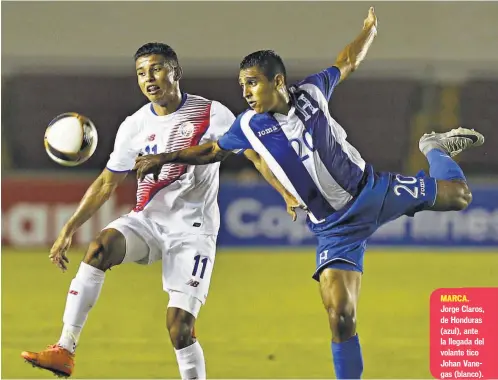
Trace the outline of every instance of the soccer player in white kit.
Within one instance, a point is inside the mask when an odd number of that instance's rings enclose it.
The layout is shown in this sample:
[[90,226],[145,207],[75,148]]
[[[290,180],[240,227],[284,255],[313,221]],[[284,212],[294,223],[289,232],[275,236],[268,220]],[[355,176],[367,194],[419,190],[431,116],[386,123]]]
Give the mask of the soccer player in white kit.
[[[136,206],[130,213],[110,223],[91,243],[68,292],[63,320],[64,325],[59,342],[40,352],[23,352],[22,357],[35,366],[49,370],[59,376],[68,377],[73,373],[75,351],[80,335],[92,306],[97,302],[107,270],[116,265],[131,262],[149,264],[162,259],[163,271],[163,289],[170,294],[167,312],[167,326],[176,355],[182,379],[206,379],[206,372],[203,351],[193,332],[196,318],[207,297],[214,262],[219,220],[217,197],[219,185],[219,163],[214,165],[196,166],[177,164],[165,165],[158,177],[149,176],[138,183]],[[136,69],[139,87],[150,102],[125,119],[117,133],[114,149],[104,170],[87,191],[74,214],[62,229],[51,250],[50,259],[64,272],[69,261],[66,256],[73,235],[110,197],[132,169],[138,156],[178,150],[210,141],[215,141],[227,131],[235,118],[231,111],[219,102],[181,92],[179,84],[182,73],[175,50],[163,43],[148,43],[139,48],[135,55]]]

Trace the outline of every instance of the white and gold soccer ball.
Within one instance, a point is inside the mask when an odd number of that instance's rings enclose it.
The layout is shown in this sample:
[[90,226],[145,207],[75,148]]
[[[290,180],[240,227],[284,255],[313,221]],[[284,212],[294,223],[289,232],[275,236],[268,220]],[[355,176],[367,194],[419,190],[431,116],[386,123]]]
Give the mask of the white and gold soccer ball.
[[98,141],[98,133],[92,121],[88,118],[78,113],[71,112],[62,114],[53,119],[48,126],[45,133],[44,142],[46,151],[50,158],[57,163],[64,166],[76,166],[81,164],[88,160],[94,153],[96,149]]

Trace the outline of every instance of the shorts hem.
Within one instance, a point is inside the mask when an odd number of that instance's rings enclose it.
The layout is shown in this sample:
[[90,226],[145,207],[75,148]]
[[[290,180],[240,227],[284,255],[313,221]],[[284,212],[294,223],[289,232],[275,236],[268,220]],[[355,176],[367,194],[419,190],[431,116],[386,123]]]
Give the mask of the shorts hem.
[[175,292],[184,294],[196,299],[204,305],[205,304],[205,300],[203,300],[199,297],[187,291],[186,290],[185,288],[175,287],[166,287],[168,288],[163,288],[163,291],[169,294],[171,292]]
[[338,258],[333,258],[325,262],[319,266],[317,268],[313,274],[312,277],[314,280],[319,281],[319,275],[321,271],[332,264],[336,262],[341,262],[352,265],[356,269],[352,269],[352,271],[355,271],[363,273],[363,268],[361,268],[354,262],[345,258],[337,257]]
[[[116,230],[122,234],[125,240],[125,255],[121,264],[134,263],[139,265],[143,265],[148,266],[159,260],[153,257],[151,250],[151,246],[146,242],[141,233],[133,224],[128,224],[114,223],[122,218],[127,216],[125,215],[111,222],[101,230],[112,229]],[[127,236],[129,231],[135,234],[137,238],[141,239],[148,248],[149,252],[146,257],[138,260],[127,260],[128,247]]]
[[169,301],[167,307],[170,308],[178,308],[186,311],[193,315],[197,319],[200,310],[205,303],[197,297],[183,291],[170,288],[165,290],[169,295]]

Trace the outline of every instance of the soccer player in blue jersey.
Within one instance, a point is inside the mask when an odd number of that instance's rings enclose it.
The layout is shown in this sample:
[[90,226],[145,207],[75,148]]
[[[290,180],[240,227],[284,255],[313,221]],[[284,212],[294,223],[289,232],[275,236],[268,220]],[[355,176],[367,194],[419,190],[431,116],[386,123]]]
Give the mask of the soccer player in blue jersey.
[[471,201],[471,194],[462,170],[451,157],[471,147],[482,145],[485,137],[473,130],[460,128],[444,133],[427,134],[421,137],[419,147],[428,160],[430,167],[430,176],[422,172],[413,177],[395,173],[375,171],[347,141],[345,130],[330,116],[328,104],[334,88],[359,66],[376,35],[378,21],[371,7],[360,35],[339,54],[334,65],[316,74],[310,75],[297,84],[287,87],[285,67],[280,57],[272,51],[266,50],[253,53],[244,58],[240,66],[239,80],[243,94],[250,108],[238,116],[229,131],[216,142],[169,153],[138,158],[135,167],[139,179],[148,174],[156,175],[164,163],[201,165],[220,161],[234,153],[244,151],[269,182],[283,195],[289,210],[301,205],[308,212],[307,222],[310,229],[317,236],[316,267],[313,278],[319,282],[322,299],[328,315],[332,338],[331,347],[336,376],[340,379],[359,379],[363,370],[363,362],[356,325],[356,313],[363,268],[363,260],[367,239],[382,225],[403,215],[413,216],[417,212],[425,210],[444,211],[465,209]]

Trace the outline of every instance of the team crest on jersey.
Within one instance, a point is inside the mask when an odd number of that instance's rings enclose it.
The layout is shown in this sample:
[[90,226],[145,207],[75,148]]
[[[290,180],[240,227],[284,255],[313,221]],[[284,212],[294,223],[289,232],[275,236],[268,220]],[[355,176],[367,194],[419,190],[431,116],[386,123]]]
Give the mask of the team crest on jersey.
[[188,138],[192,137],[194,133],[195,129],[195,125],[190,122],[185,122],[180,128],[180,133],[183,137]]

